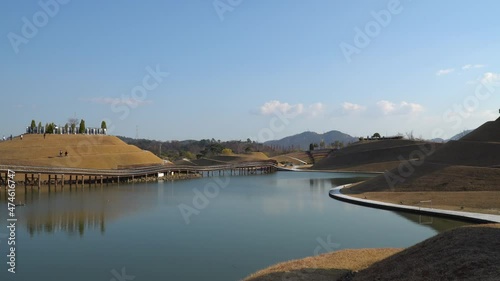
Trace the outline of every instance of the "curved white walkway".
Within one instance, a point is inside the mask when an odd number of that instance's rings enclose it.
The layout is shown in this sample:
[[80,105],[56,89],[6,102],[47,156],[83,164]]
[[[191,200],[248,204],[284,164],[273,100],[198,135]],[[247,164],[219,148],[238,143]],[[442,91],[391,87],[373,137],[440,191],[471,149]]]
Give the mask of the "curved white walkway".
[[330,191],[330,196],[335,199],[347,202],[376,208],[392,210],[408,211],[421,214],[438,216],[477,222],[500,223],[500,215],[484,214],[480,213],[464,212],[421,207],[401,205],[377,201],[353,197],[341,193],[340,190],[348,185],[344,185],[335,188]]

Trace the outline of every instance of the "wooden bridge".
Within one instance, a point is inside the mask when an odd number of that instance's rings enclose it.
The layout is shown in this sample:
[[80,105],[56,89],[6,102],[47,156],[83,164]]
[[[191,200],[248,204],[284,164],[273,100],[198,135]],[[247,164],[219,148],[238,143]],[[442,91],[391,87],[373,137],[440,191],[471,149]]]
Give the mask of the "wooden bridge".
[[[277,163],[272,160],[262,160],[264,161],[234,163],[212,166],[188,166],[166,165],[159,165],[135,168],[111,170],[56,167],[13,166],[0,165],[0,189],[7,185],[8,170],[16,172],[15,182],[19,185],[24,185],[24,187],[36,187],[40,188],[43,185],[52,185],[64,187],[66,185],[73,185],[82,186],[86,184],[93,185],[100,185],[112,183],[127,183],[131,182],[156,180],[164,178],[168,179],[213,176],[229,176],[274,173],[277,169]],[[18,175],[24,175],[21,180]]]

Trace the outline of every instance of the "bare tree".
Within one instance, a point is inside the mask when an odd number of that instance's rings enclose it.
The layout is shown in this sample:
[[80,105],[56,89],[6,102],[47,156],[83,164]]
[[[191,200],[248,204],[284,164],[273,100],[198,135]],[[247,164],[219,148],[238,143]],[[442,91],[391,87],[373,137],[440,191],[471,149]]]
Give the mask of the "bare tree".
[[68,124],[70,125],[72,133],[76,132],[75,131],[76,126],[79,124],[79,119],[75,117],[71,117],[73,118],[68,118]]
[[415,138],[413,134],[413,130],[409,132],[406,132],[406,135],[409,140],[415,140]]

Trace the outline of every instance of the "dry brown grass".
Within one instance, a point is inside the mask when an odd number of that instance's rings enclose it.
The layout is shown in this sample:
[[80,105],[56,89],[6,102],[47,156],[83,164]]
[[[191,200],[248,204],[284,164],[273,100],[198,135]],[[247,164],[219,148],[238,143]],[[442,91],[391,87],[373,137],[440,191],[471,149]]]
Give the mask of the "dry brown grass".
[[[302,151],[300,152],[296,152],[280,155],[275,156],[271,158],[275,160],[280,163],[283,162],[287,162],[292,163],[295,165],[303,165],[304,163],[305,162],[310,164],[312,161],[310,157],[306,152]],[[302,161],[298,161],[297,159],[301,160]]]
[[302,259],[289,261],[277,264],[257,272],[244,279],[246,281],[260,281],[283,280],[335,280],[352,271],[358,271],[368,267],[372,264],[398,252],[403,249],[394,249],[367,249],[343,250],[306,258]]
[[[0,143],[0,164],[7,165],[17,165],[36,166],[59,167],[105,169],[116,169],[120,167],[143,165],[155,165],[162,164],[163,161],[150,152],[141,150],[135,146],[128,145],[119,139],[113,136],[79,135],[49,135],[44,139],[43,135],[25,135],[22,141],[18,137],[11,141],[5,141]],[[68,157],[59,157],[59,150],[68,151]]]
[[397,157],[404,156],[408,157],[412,151],[420,151],[422,146],[431,147],[438,147],[442,144],[419,141],[405,140],[380,140],[376,141],[370,141],[358,143],[333,152],[328,156],[315,164],[311,169],[326,170],[346,170],[359,171],[380,172],[397,167],[400,161]]
[[[243,280],[248,281],[293,280],[343,280],[366,281],[380,281],[384,280],[409,281],[462,280],[467,281],[484,280],[488,281],[499,280],[500,270],[500,224],[488,224],[462,227],[444,232],[406,249],[372,249],[344,250],[307,258],[277,264],[255,273]],[[345,277],[352,277],[354,271],[353,279]]]
[[[476,192],[370,192],[359,194],[353,194],[352,196],[366,199],[410,206],[419,206],[423,207],[458,211],[473,212],[500,215],[500,192],[496,191],[480,191]],[[420,201],[426,201],[431,199],[433,203],[420,203]]]

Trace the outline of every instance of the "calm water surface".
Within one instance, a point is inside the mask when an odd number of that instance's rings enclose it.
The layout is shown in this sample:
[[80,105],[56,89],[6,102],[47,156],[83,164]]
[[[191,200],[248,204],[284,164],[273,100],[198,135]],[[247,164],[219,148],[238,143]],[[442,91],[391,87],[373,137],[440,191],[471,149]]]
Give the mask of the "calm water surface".
[[[257,270],[278,262],[346,248],[385,247],[407,247],[447,229],[465,224],[460,222],[367,208],[337,201],[328,196],[329,190],[335,186],[364,179],[369,176],[338,173],[281,172],[270,175],[242,176],[220,179],[218,184],[215,177],[184,181],[101,187],[72,188],[45,190],[25,193],[19,186],[16,200],[26,202],[26,206],[17,208],[17,256],[16,275],[7,273],[6,215],[8,202],[2,189],[0,199],[0,258],[1,265],[0,280],[106,280],[238,280]],[[187,221],[181,212],[179,206],[192,212]],[[195,198],[196,194],[205,192],[205,187],[211,197]],[[215,186],[228,182],[214,197]]]

